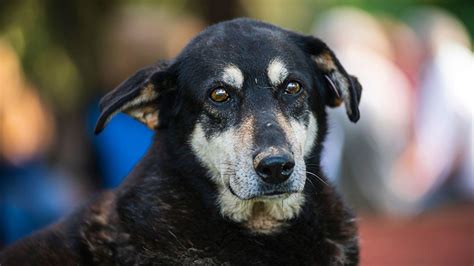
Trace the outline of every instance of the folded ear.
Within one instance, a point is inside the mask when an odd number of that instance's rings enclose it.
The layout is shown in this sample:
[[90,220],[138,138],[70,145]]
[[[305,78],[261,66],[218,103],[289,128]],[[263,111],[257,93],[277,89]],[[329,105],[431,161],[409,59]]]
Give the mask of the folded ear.
[[353,122],[357,122],[360,116],[358,106],[361,98],[362,88],[356,77],[348,74],[339,61],[333,52],[324,42],[317,38],[310,36],[300,36],[297,37],[297,43],[303,46],[303,48],[310,56],[324,76],[329,95],[327,105],[333,107],[337,107],[343,102],[344,102],[349,119]]
[[95,134],[100,133],[113,116],[119,112],[123,112],[143,123],[152,129],[156,129],[160,124],[159,114],[160,98],[165,94],[175,89],[172,76],[165,64],[156,64],[139,70],[113,90],[103,97],[100,102],[101,114],[97,122],[95,129]]

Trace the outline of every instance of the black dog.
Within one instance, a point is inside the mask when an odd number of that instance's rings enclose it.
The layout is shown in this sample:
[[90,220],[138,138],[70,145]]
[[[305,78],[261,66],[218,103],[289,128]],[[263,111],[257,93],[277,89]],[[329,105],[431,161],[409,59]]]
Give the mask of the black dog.
[[103,111],[96,127],[97,134],[103,129],[111,117],[118,112],[125,112],[157,131],[154,142],[146,155],[121,186],[114,191],[103,194],[61,222],[13,245],[0,254],[0,265],[40,264],[45,265],[130,265],[134,264],[273,265],[358,265],[358,238],[354,218],[325,179],[320,169],[320,155],[326,131],[326,106],[336,106],[344,102],[350,121],[358,121],[361,87],[356,78],[347,74],[331,50],[320,39],[302,35],[251,19],[237,19],[211,26],[192,40],[176,59],[147,67],[139,71],[102,99],[101,106]]

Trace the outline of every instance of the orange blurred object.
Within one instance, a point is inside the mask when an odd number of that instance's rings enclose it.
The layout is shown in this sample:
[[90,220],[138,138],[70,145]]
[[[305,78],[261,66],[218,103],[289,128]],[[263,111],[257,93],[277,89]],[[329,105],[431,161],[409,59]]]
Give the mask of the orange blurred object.
[[371,266],[388,265],[474,265],[474,204],[445,209],[408,219],[381,217],[361,217],[359,223],[360,229],[361,259],[361,265]]
[[33,87],[32,87],[24,81],[18,58],[12,49],[4,43],[0,41],[0,82],[1,86],[0,101],[0,156],[9,162],[18,165],[30,159],[44,151],[52,141],[54,129],[53,119]]

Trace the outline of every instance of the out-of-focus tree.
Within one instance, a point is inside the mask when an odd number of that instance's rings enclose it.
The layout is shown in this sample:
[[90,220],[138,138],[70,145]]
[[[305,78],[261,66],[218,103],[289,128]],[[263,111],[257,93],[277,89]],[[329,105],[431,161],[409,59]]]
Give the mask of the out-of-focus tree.
[[5,39],[13,44],[22,61],[22,65],[27,75],[38,87],[41,93],[53,106],[61,114],[68,115],[80,107],[98,85],[97,80],[97,50],[101,26],[118,1],[111,0],[85,1],[74,0],[70,1],[50,0],[40,1],[27,0],[23,1],[0,1],[0,31]]
[[21,62],[21,67],[28,81],[35,85],[42,99],[48,106],[54,115],[57,133],[48,154],[57,169],[78,180],[96,180],[91,172],[93,165],[91,158],[90,146],[85,135],[84,108],[99,87],[98,72],[98,50],[103,23],[114,9],[118,2],[114,0],[82,1],[78,0],[65,1],[55,0],[24,0],[22,1],[0,1],[0,37],[12,46],[19,57]]

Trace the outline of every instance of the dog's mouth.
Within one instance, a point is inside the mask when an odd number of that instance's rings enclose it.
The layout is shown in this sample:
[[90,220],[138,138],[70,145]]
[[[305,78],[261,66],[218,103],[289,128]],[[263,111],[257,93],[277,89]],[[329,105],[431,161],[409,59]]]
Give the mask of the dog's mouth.
[[265,193],[261,196],[268,197],[281,197],[283,195],[288,193],[289,192],[281,191],[274,191],[272,192]]
[[268,200],[279,199],[279,200],[287,198],[291,195],[297,193],[301,192],[300,191],[294,190],[277,190],[259,193],[255,195],[248,197],[244,198],[238,195],[232,188],[229,184],[228,188],[231,194],[240,199],[241,200],[258,200],[256,199],[264,200]]

